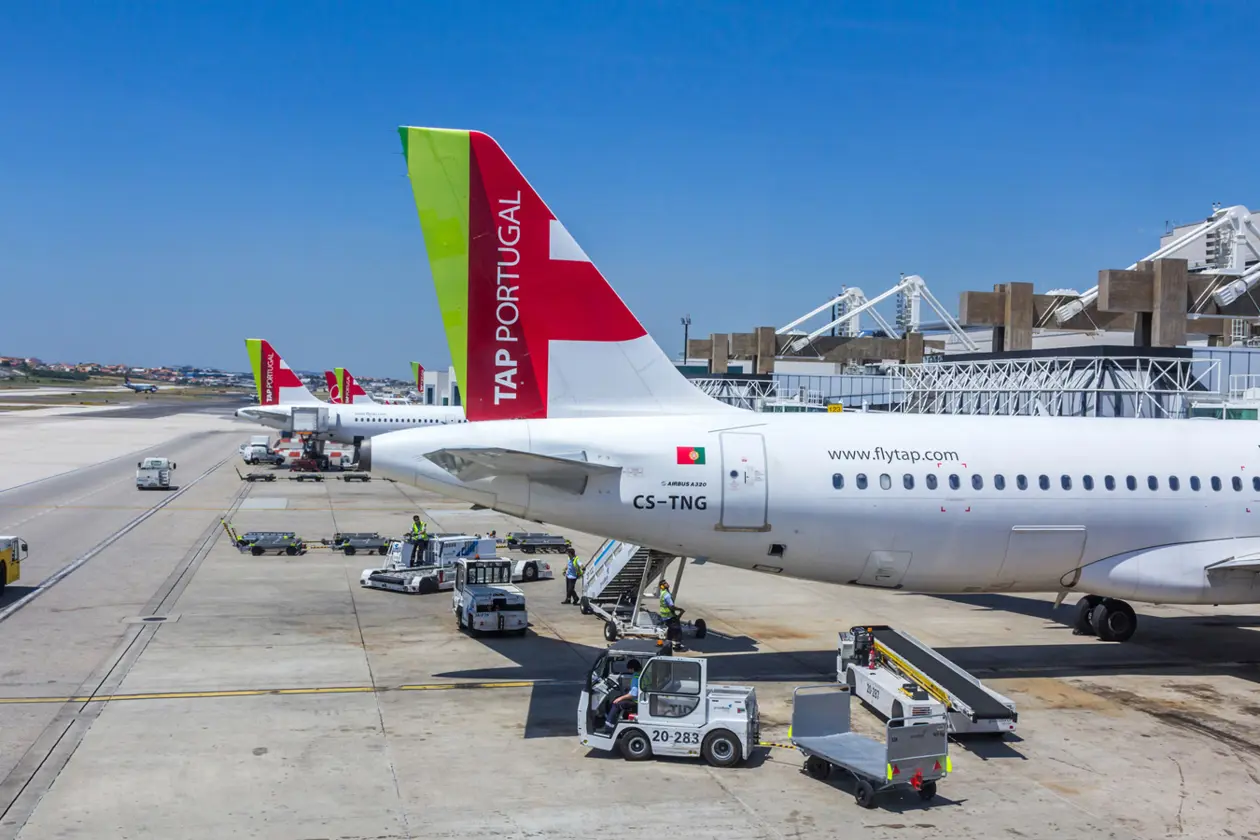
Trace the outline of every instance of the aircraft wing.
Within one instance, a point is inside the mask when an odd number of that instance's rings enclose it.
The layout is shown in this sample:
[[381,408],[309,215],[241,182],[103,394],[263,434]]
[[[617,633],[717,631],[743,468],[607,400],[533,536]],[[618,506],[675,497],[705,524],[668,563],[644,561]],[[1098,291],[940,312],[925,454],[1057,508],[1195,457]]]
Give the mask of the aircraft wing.
[[468,448],[446,448],[427,453],[425,457],[461,481],[466,482],[500,476],[519,476],[573,495],[582,495],[590,478],[619,475],[622,467],[588,462],[584,452],[571,455],[544,455],[497,447],[472,447]]

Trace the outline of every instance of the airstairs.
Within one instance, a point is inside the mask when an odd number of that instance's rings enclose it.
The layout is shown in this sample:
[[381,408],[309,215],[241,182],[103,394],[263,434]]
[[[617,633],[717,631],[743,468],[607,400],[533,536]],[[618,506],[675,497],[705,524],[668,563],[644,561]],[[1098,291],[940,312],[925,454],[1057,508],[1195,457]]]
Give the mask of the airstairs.
[[[659,579],[663,579],[672,562],[680,561],[671,589],[677,597],[686,560],[673,554],[630,543],[609,539],[604,542],[588,564],[583,572],[581,605],[584,613],[597,615],[605,621],[605,638],[609,641],[625,636],[665,639],[665,627],[654,612],[644,606],[644,600],[649,588]],[[682,627],[702,638],[707,631],[702,619],[695,622],[684,622]]]

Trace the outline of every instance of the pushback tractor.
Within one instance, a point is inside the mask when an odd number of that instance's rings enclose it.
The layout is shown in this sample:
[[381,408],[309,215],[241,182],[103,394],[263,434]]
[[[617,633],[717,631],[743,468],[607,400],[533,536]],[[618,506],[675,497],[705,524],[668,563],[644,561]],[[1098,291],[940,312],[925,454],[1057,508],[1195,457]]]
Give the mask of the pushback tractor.
[[945,716],[951,735],[987,734],[1000,736],[1015,731],[1018,715],[1013,701],[984,685],[975,677],[926,644],[907,633],[887,626],[857,626],[841,634],[837,662],[837,680],[847,684],[856,696],[884,718],[912,718]]
[[495,539],[463,534],[449,534],[443,533],[418,541],[411,539],[389,541],[387,548],[387,561],[384,567],[363,569],[360,579],[360,586],[410,594],[429,594],[453,589],[455,585],[455,565],[461,558],[476,559],[497,557]]
[[[592,666],[579,697],[577,723],[581,744],[606,752],[619,751],[626,760],[637,761],[659,756],[700,757],[713,766],[730,767],[748,759],[760,738],[756,689],[746,686],[710,684],[707,680],[707,659],[657,656],[658,646],[647,639],[625,639],[612,644]],[[614,727],[607,727],[607,717],[613,701],[629,692],[632,680],[631,661],[641,665],[637,709],[623,717],[619,714]]]
[[493,558],[472,560],[461,558],[455,563],[455,580],[452,598],[452,610],[456,617],[458,629],[475,633],[490,632],[526,634],[528,626],[528,615],[524,593],[512,583],[512,562]]

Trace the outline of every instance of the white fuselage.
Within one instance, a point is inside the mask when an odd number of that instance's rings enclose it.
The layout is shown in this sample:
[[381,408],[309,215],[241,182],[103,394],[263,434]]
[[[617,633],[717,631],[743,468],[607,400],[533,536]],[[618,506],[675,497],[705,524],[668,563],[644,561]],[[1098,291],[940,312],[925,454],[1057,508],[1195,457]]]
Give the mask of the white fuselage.
[[[374,404],[319,404],[327,413],[328,438],[338,442],[353,444],[358,439],[367,439],[373,436],[405,429],[466,422],[462,408],[458,406],[417,406]],[[253,420],[269,427],[284,430],[292,429],[292,408],[311,408],[308,404],[282,405],[255,406],[238,409],[234,414],[239,418]]]
[[[496,421],[405,431],[374,439],[371,445],[371,471],[514,515],[734,566],[814,580],[940,593],[1076,590],[1141,600],[1190,603],[1260,603],[1259,574],[1208,576],[1204,565],[1260,546],[1260,427],[1246,422],[875,414],[738,414]],[[463,447],[511,449],[617,467],[620,471],[591,477],[580,495],[509,471],[464,484],[423,456],[431,451]],[[1185,542],[1199,546],[1160,555],[1159,562],[1116,555]],[[704,449],[703,463],[683,462],[679,447]]]

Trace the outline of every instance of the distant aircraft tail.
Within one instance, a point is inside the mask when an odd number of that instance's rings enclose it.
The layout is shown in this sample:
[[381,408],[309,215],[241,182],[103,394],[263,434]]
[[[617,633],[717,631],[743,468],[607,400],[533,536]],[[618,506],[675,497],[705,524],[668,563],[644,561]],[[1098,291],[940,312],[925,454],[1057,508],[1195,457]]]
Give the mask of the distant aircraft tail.
[[336,378],[335,372],[327,369],[324,373],[326,385],[329,395],[328,401],[333,404],[342,404],[341,395],[341,390]]
[[245,339],[257,387],[260,405],[297,404],[322,404],[319,400],[309,391],[296,374],[284,361],[265,339]]
[[360,386],[349,371],[343,368],[335,368],[335,379],[341,396],[346,404],[376,404],[375,400]]
[[679,372],[491,136],[475,131],[405,127],[399,131],[467,420],[556,417],[647,415],[731,411],[730,407],[703,394]]
[[417,390],[423,398],[424,390],[424,367],[418,362],[412,361],[411,364],[413,375],[413,380]]

